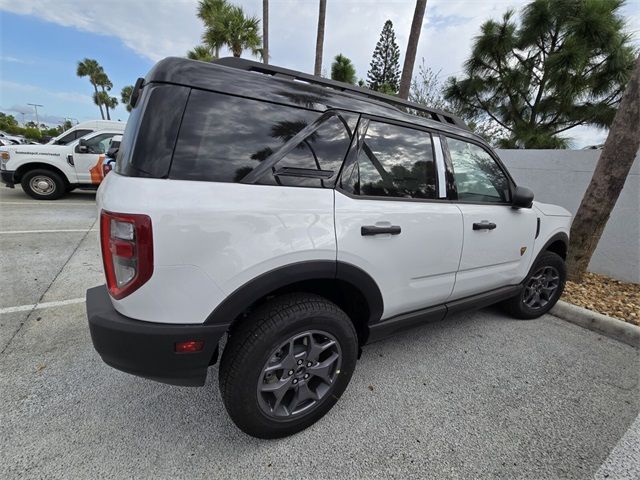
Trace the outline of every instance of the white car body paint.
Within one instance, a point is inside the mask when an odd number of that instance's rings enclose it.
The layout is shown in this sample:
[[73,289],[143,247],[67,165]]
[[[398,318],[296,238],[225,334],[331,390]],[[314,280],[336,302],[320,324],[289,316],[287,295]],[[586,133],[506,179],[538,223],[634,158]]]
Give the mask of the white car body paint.
[[[395,200],[351,198],[337,191],[335,211],[338,248],[338,260],[355,265],[368,273],[377,283],[382,293],[384,305],[383,319],[405,312],[444,302],[451,295],[462,248],[462,215],[456,205],[446,202],[410,202]],[[400,226],[402,230],[399,235],[388,234],[362,237],[360,229],[365,225],[388,226]]]
[[[353,198],[335,190],[127,177],[115,174],[108,175],[98,191],[97,208],[120,213],[142,213],[151,216],[153,233],[154,271],[150,280],[130,295],[112,302],[119,312],[131,318],[162,323],[201,324],[228,295],[251,280],[278,267],[311,260],[336,260],[357,266],[369,274],[379,286],[384,302],[383,319],[522,281],[547,240],[557,233],[569,231],[570,213],[559,207],[552,209],[536,205],[530,209],[517,209],[503,205],[481,205],[446,202],[415,202]],[[401,235],[361,236],[362,225],[401,226]],[[497,223],[495,230],[473,230],[473,223],[485,220]],[[542,219],[539,236],[535,239],[538,216]],[[554,215],[545,216],[542,207]]]
[[120,313],[135,319],[169,323],[202,323],[227,295],[259,275],[285,265],[312,260],[336,260],[336,244],[333,217],[333,190],[287,187],[125,177],[114,173],[107,176],[98,193],[98,208],[120,213],[142,213],[151,217],[153,233],[154,273],[148,282],[130,295],[112,303]]

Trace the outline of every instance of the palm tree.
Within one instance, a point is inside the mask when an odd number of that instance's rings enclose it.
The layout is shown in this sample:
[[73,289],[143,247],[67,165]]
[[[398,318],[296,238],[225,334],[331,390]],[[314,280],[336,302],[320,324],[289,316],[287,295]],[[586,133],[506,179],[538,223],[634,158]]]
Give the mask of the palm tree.
[[101,91],[98,97],[105,108],[107,121],[111,119],[109,110],[110,108],[114,109],[117,104],[117,98],[111,97],[109,93],[114,86],[101,66],[101,70],[96,76],[96,84],[101,87]]
[[234,57],[240,57],[245,49],[249,49],[254,56],[262,56],[262,38],[259,32],[260,20],[254,16],[250,17],[246,16],[243,9],[237,6],[228,6],[221,15],[214,19],[213,24],[208,26],[204,36],[205,43],[215,48],[219,48],[224,45],[230,49]]
[[331,79],[351,84],[355,84],[356,80],[356,73],[355,68],[351,62],[349,58],[339,53],[335,58],[332,64],[331,69]]
[[269,0],[263,0],[263,14],[262,18],[263,32],[263,42],[262,53],[263,61],[266,65],[269,61]]
[[318,20],[317,37],[315,55],[314,75],[319,76],[321,75],[322,61],[324,38],[325,23],[326,11],[326,0],[319,0],[319,13]]
[[187,58],[200,61],[209,62],[213,60],[213,56],[210,49],[203,45],[199,45],[190,50],[187,53]]
[[133,87],[132,85],[128,85],[124,87],[123,87],[121,91],[121,103],[126,106],[126,108],[127,112],[131,112],[132,108],[130,104],[129,105],[130,99],[133,91]]
[[417,0],[411,27],[410,34],[407,46],[401,78],[398,96],[406,100],[408,97],[412,76],[417,50],[423,20],[426,7],[427,0]]
[[[223,43],[215,33],[208,31],[214,26],[215,22],[221,20],[225,15],[231,6],[224,0],[202,0],[199,2],[197,15],[203,22],[207,31],[203,36],[206,44],[211,50],[211,56],[215,59],[219,58],[219,51]],[[208,37],[213,41],[209,42],[206,37]]]
[[94,101],[99,107],[102,119],[106,119],[102,108],[102,104],[98,101],[98,84],[97,80],[102,72],[102,68],[97,61],[93,59],[86,58],[82,61],[79,61],[77,67],[77,76],[81,78],[84,77],[88,77],[90,82],[94,88]]

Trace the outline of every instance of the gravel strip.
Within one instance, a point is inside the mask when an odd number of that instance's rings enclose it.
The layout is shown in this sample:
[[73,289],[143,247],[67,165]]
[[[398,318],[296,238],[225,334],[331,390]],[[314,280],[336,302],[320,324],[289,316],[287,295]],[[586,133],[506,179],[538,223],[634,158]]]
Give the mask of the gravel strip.
[[612,317],[628,322],[635,325],[640,325],[640,284],[623,282],[600,274],[586,273],[582,283],[567,282],[562,298],[566,302]]

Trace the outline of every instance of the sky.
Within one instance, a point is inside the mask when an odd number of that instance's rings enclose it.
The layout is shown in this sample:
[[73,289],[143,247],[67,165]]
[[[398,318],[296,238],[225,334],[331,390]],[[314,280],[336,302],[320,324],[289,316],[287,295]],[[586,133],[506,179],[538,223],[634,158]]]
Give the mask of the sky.
[[[198,0],[0,0],[0,111],[14,115],[19,122],[35,120],[34,110],[28,103],[42,104],[38,110],[40,121],[54,126],[66,118],[81,121],[99,118],[99,111],[92,101],[92,88],[86,78],[78,78],[75,73],[77,62],[86,57],[96,59],[104,68],[114,85],[113,91],[118,97],[121,88],[144,76],[155,62],[167,56],[184,56],[189,49],[200,43],[203,26],[196,14]],[[365,78],[374,48],[385,20],[392,20],[401,54],[402,64],[415,4],[413,0],[327,0],[323,72],[328,75],[332,58],[341,52],[353,61],[359,78]],[[460,74],[480,25],[489,18],[498,18],[509,8],[518,10],[528,2],[524,0],[429,0],[422,29],[416,63],[422,62],[440,74],[441,80]],[[270,63],[311,73],[313,68],[318,9],[318,0],[270,0]],[[628,0],[622,12],[635,43],[640,45],[640,0]],[[607,132],[591,128],[578,128],[568,132],[574,147],[602,143]],[[262,0],[231,0],[243,6],[247,13],[262,17]],[[126,121],[128,114],[121,104],[111,118]]]

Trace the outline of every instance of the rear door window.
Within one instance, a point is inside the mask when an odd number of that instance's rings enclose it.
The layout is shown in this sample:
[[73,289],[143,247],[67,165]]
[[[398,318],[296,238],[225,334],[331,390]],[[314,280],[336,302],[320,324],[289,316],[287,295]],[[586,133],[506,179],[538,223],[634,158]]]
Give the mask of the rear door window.
[[434,155],[431,136],[428,132],[376,121],[370,121],[357,155],[357,161],[351,166],[345,169],[341,183],[343,188],[348,192],[365,196],[422,199],[433,199],[437,197]]

